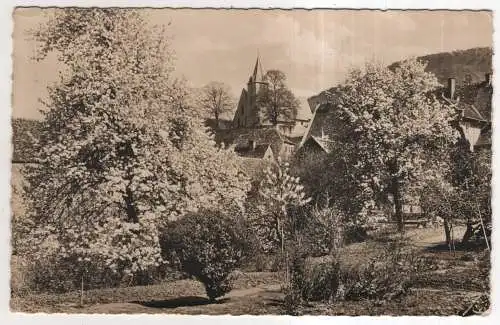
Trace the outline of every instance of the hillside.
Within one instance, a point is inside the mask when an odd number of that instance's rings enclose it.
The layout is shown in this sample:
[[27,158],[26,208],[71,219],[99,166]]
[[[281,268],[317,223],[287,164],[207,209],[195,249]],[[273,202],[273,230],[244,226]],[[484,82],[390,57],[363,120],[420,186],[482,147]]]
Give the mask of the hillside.
[[[428,64],[426,70],[435,74],[441,84],[446,85],[448,78],[452,77],[456,78],[459,87],[469,74],[472,82],[475,83],[484,81],[485,74],[492,72],[492,58],[493,52],[491,47],[480,47],[469,49],[438,53],[417,57],[417,59]],[[312,111],[317,103],[322,102],[326,100],[326,92],[336,87],[333,87],[307,99]],[[395,62],[388,66],[392,69],[398,66],[399,62]]]
[[[448,78],[453,77],[457,79],[457,84],[461,84],[469,74],[472,82],[480,82],[484,80],[485,74],[492,71],[492,57],[493,53],[492,48],[486,47],[482,47],[480,48],[473,48],[465,50],[459,50],[451,52],[438,53],[419,57],[416,58],[428,64],[426,71],[434,73],[441,84],[445,85]],[[391,64],[390,68],[397,66],[398,62]]]

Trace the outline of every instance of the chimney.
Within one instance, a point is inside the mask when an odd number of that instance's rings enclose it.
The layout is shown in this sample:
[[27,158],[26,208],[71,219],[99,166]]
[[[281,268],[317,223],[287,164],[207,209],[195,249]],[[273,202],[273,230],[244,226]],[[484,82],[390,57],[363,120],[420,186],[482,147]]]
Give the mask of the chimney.
[[250,148],[254,151],[256,148],[256,141],[252,140],[249,141]]
[[449,78],[448,81],[448,91],[450,99],[453,100],[455,99],[456,83],[456,79],[454,78]]
[[491,78],[491,73],[486,73],[485,76],[485,80],[487,85],[490,86],[492,81]]

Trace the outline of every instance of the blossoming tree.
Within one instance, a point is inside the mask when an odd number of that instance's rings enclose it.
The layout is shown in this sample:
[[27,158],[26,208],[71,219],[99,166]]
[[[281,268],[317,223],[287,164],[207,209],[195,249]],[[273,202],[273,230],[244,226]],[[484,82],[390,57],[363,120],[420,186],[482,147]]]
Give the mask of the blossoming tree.
[[201,126],[200,114],[190,105],[189,96],[183,89],[182,84],[171,77],[173,66],[172,55],[165,37],[165,28],[151,27],[136,11],[121,9],[71,9],[55,10],[53,17],[33,34],[40,44],[37,58],[42,59],[50,52],[54,52],[63,67],[59,82],[49,88],[49,97],[46,106],[43,131],[38,142],[39,164],[29,169],[26,175],[30,185],[27,193],[35,226],[32,233],[42,242],[52,239],[56,244],[53,251],[38,249],[37,255],[56,254],[62,257],[75,257],[82,263],[98,263],[104,267],[128,275],[161,263],[158,233],[168,219],[182,217],[185,213],[202,208],[223,207],[240,204],[244,201],[249,184],[239,171],[234,152],[217,147],[212,139]]
[[425,65],[415,60],[409,60],[401,63],[395,70],[373,63],[367,64],[364,70],[358,69],[351,72],[345,83],[329,94],[339,113],[339,117],[345,125],[342,137],[342,149],[350,161],[352,178],[357,184],[363,204],[362,213],[368,213],[386,194],[392,194],[395,208],[395,214],[399,230],[403,232],[403,201],[414,195],[430,179],[436,176],[445,160],[446,150],[449,144],[456,141],[458,134],[450,123],[455,117],[453,109],[441,103],[435,95],[439,85],[435,76],[425,71]]

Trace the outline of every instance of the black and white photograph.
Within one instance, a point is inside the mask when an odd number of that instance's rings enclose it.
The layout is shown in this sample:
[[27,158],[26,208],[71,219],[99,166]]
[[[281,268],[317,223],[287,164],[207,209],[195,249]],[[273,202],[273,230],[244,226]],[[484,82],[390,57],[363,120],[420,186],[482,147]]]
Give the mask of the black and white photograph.
[[10,234],[10,312],[15,313],[206,315],[373,316],[487,316],[491,313],[492,189],[493,90],[496,73],[493,68],[493,10],[251,9],[112,7],[15,7],[12,12],[12,75],[10,187]]

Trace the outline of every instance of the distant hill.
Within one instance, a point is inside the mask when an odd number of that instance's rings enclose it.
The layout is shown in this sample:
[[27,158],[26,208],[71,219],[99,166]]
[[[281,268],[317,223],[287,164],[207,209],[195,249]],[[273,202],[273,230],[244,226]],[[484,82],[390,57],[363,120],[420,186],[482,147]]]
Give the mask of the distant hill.
[[[461,85],[468,75],[474,83],[483,81],[486,73],[492,72],[492,58],[493,52],[491,47],[480,47],[464,50],[460,50],[449,52],[437,53],[416,58],[428,64],[426,71],[434,73],[440,82],[444,85],[446,84],[448,78],[452,77],[456,78],[457,84]],[[397,66],[399,61],[388,66],[391,68]]]
[[[417,57],[417,59],[428,64],[426,70],[435,74],[439,82],[444,86],[446,85],[448,78],[452,77],[456,78],[458,86],[462,85],[469,74],[472,83],[476,83],[484,81],[486,73],[491,73],[493,69],[492,66],[492,58],[493,52],[491,47],[479,47],[469,49],[438,53]],[[308,98],[310,109],[313,110],[317,103],[325,101],[327,97],[326,95],[327,91],[336,88],[332,87],[327,90],[323,91],[316,95]],[[398,66],[401,60],[388,66],[392,69]]]

